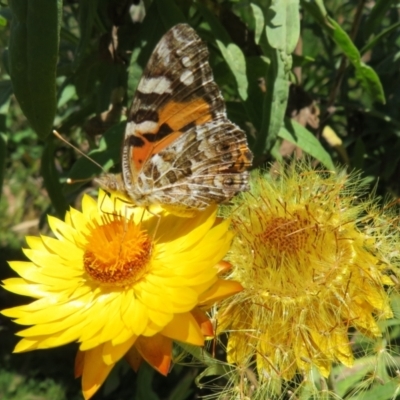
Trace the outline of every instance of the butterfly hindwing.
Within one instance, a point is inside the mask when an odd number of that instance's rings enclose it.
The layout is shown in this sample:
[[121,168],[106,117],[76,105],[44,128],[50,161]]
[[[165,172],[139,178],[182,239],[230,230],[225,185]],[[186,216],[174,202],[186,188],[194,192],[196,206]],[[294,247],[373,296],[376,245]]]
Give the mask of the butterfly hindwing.
[[220,203],[233,197],[236,193],[248,189],[248,174],[246,170],[250,165],[251,156],[244,133],[238,127],[227,120],[217,119],[193,127],[169,146],[158,154],[152,157],[146,165],[143,172],[145,177],[152,173],[154,179],[152,193],[156,197],[163,196],[166,204],[178,203],[190,208],[203,209],[211,203]]

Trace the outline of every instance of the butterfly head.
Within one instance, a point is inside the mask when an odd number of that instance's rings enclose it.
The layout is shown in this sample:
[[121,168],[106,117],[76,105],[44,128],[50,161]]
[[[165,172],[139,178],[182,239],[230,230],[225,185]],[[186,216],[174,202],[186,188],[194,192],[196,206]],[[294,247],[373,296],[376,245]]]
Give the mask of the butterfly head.
[[94,179],[94,183],[96,183],[99,187],[103,189],[109,193],[116,193],[125,194],[126,192],[124,183],[121,174],[103,174],[98,177]]

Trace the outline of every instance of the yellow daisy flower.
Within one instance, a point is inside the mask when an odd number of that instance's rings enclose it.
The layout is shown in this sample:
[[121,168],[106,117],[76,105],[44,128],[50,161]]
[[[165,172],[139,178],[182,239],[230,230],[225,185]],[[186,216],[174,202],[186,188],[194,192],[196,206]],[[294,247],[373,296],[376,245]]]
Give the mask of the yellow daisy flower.
[[276,179],[258,172],[252,176],[252,190],[237,197],[231,212],[233,229],[236,234],[228,259],[233,263],[232,277],[243,285],[244,290],[224,302],[218,313],[218,328],[229,332],[228,361],[245,368],[255,361],[260,379],[275,378],[289,380],[297,373],[307,374],[314,366],[324,378],[330,374],[332,363],[337,362],[351,367],[353,358],[349,334],[349,327],[371,337],[382,336],[377,321],[393,317],[385,285],[392,286],[398,271],[398,251],[394,247],[399,241],[399,235],[392,223],[397,220],[379,210],[375,200],[360,200],[360,196],[366,194],[358,176],[314,171],[305,164],[297,164]]
[[[14,319],[17,324],[32,326],[17,333],[24,338],[16,345],[15,352],[49,348],[76,341],[81,344],[76,360],[75,375],[82,376],[83,395],[88,399],[97,391],[117,361],[124,356],[136,371],[142,358],[164,375],[170,369],[172,340],[200,346],[204,344],[204,337],[214,335],[211,324],[202,307],[242,289],[237,282],[223,280],[218,277],[220,270],[216,267],[229,249],[232,235],[228,230],[229,222],[216,219],[216,207],[211,207],[191,218],[182,218],[166,213],[160,215],[150,214],[142,208],[130,208],[113,196],[109,197],[102,193],[98,202],[86,195],[82,202],[82,212],[72,209],[68,212],[64,221],[49,216],[49,224],[56,237],[27,237],[29,248],[24,251],[30,262],[10,262],[11,267],[22,277],[4,280],[5,289],[18,294],[37,298],[33,303],[1,311],[5,315]],[[220,269],[226,269],[226,263],[220,263]]]

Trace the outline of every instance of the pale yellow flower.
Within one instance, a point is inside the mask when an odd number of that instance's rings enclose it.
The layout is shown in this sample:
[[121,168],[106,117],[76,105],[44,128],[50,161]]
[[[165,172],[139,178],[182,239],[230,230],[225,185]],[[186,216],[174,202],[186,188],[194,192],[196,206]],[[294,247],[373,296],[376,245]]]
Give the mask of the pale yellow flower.
[[329,375],[333,362],[352,366],[353,356],[348,329],[355,329],[369,337],[382,336],[377,321],[393,317],[385,286],[390,287],[398,274],[399,254],[399,231],[392,225],[398,221],[379,209],[375,200],[361,198],[365,189],[357,176],[314,171],[305,164],[298,164],[276,178],[259,173],[252,174],[252,191],[239,195],[230,211],[235,237],[228,259],[233,263],[232,277],[243,285],[243,291],[224,301],[218,313],[218,330],[229,332],[228,360],[243,367],[256,363],[259,378],[268,380],[273,377],[286,380],[292,379],[296,373],[307,374],[314,366],[324,378]]
[[15,352],[49,348],[76,341],[81,343],[75,366],[76,376],[82,376],[83,395],[88,399],[97,391],[117,361],[125,356],[134,369],[138,368],[142,358],[164,375],[170,369],[172,340],[199,346],[203,345],[205,336],[213,336],[213,330],[207,315],[200,306],[210,304],[242,289],[238,283],[219,279],[217,266],[228,250],[232,238],[228,221],[216,220],[216,206],[198,213],[192,218],[182,218],[167,213],[151,214],[141,208],[131,208],[114,197],[109,197],[102,193],[98,202],[86,195],[82,202],[82,213],[72,208],[66,215],[65,222],[49,216],[49,223],[55,237],[27,237],[29,248],[24,251],[30,262],[10,262],[11,267],[22,277],[4,280],[4,288],[15,293],[36,298],[33,303],[1,311],[5,315],[14,319],[17,324],[32,326],[17,333],[24,338],[16,345]]

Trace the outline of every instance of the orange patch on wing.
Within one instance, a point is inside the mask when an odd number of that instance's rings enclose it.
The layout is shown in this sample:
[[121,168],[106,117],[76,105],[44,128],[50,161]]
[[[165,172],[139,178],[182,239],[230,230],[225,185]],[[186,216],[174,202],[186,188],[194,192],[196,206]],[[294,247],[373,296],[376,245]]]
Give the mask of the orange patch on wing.
[[[134,134],[143,140],[144,145],[140,147],[136,147],[132,148],[131,156],[136,169],[140,170],[145,161],[153,155],[158,153],[167,147],[179,137],[183,133],[179,130],[191,123],[195,123],[195,125],[201,125],[211,120],[212,116],[210,112],[210,108],[208,104],[205,100],[200,98],[187,102],[176,102],[172,101],[166,104],[159,112],[159,126],[165,123],[171,128],[172,132],[160,140],[155,142],[150,142],[138,132]],[[155,135],[159,132],[147,132]]]
[[178,131],[176,132],[172,132],[166,137],[161,140],[162,141],[152,143],[148,141],[144,136],[138,135],[143,141],[144,145],[140,147],[133,147],[131,151],[131,157],[134,163],[136,170],[140,170],[144,163],[149,158],[153,155],[158,153],[179,137],[183,132]]
[[193,122],[197,125],[202,124],[212,119],[212,115],[210,113],[210,108],[207,102],[200,98],[191,101],[182,103],[172,102],[167,103],[165,107],[160,110],[159,117],[160,124],[167,123],[173,131],[179,131],[183,127],[192,122]]

